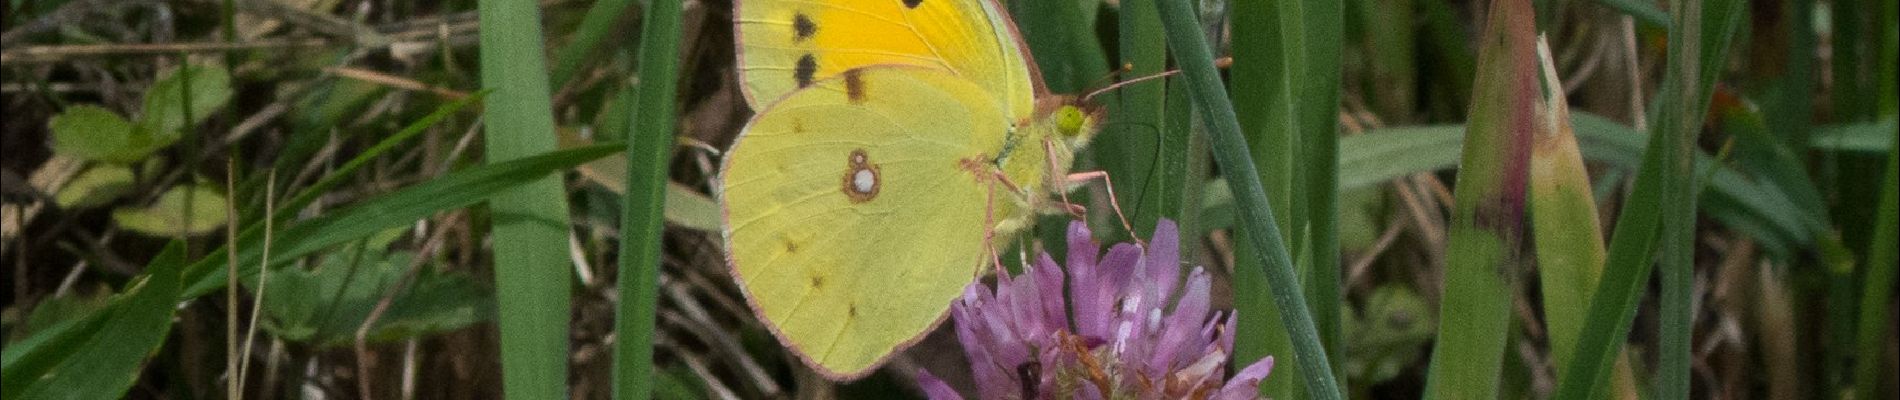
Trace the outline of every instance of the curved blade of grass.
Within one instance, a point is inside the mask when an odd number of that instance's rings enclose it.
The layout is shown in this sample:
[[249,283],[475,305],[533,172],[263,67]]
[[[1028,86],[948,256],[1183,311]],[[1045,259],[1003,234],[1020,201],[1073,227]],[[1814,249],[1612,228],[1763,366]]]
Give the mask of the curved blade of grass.
[[1889,136],[1889,143],[1895,146],[1890,152],[1882,185],[1883,189],[1873,238],[1869,241],[1864,262],[1867,268],[1861,292],[1857,332],[1855,341],[1857,350],[1853,385],[1856,393],[1855,398],[1868,399],[1878,398],[1883,375],[1891,377],[1892,368],[1882,368],[1883,351],[1892,321],[1887,319],[1895,280],[1896,250],[1900,245],[1896,239],[1896,231],[1900,231],[1900,225],[1895,214],[1900,214],[1900,194],[1896,191],[1900,183],[1900,136]]
[[[564,189],[558,175],[521,183],[518,187],[498,193],[489,206],[494,217],[492,235],[503,390],[506,398],[558,398],[566,396],[568,341],[572,270],[567,252],[570,223]],[[478,7],[482,28],[480,32],[480,68],[483,86],[496,92],[484,109],[486,157],[493,164],[554,150],[556,146],[539,10],[536,3],[505,0],[481,0]]]
[[88,335],[73,337],[66,341],[73,347],[39,347],[39,351],[51,351],[50,357],[36,355],[37,363],[9,365],[4,377],[3,399],[119,399],[138,379],[147,358],[156,353],[168,335],[179,298],[179,273],[185,257],[183,242],[174,240],[149,263],[144,274],[132,280],[109,306],[99,311],[100,328]]
[[394,134],[386,137],[327,174],[315,183],[303,189],[272,214],[277,221],[282,221],[312,203],[331,188],[353,176],[355,171],[401,144],[418,135],[467,106],[481,101],[490,92],[485,90],[439,107],[430,114],[410,124]]
[[1182,69],[1195,105],[1204,115],[1203,123],[1212,136],[1216,160],[1236,185],[1240,224],[1250,240],[1242,245],[1255,247],[1254,262],[1265,267],[1277,309],[1281,312],[1283,327],[1291,335],[1296,363],[1300,365],[1308,394],[1319,399],[1339,399],[1341,393],[1307,307],[1287,251],[1253,162],[1233,108],[1214,68],[1212,55],[1197,23],[1191,5],[1185,0],[1159,0],[1157,3],[1171,52]]
[[[323,216],[288,224],[273,236],[273,264],[285,263],[321,250],[378,232],[404,226],[439,212],[473,205],[495,198],[499,193],[545,177],[552,172],[568,169],[588,161],[616,153],[625,148],[619,142],[559,151],[503,162],[473,167],[445,175],[341,209]],[[194,298],[225,287],[224,254],[222,250],[208,255],[186,268],[183,278],[187,285],[181,298]],[[242,280],[253,280],[261,254],[262,230],[247,229],[238,240],[238,263]]]
[[1741,1],[1715,0],[1705,9],[1700,0],[1677,0],[1671,33],[1667,72],[1662,82],[1655,128],[1627,204],[1658,205],[1654,207],[1626,207],[1619,216],[1609,249],[1606,278],[1596,291],[1584,325],[1592,327],[1579,341],[1575,356],[1564,369],[1554,399],[1598,399],[1619,343],[1626,337],[1656,251],[1661,249],[1663,291],[1660,318],[1664,326],[1660,339],[1656,397],[1670,399],[1688,396],[1689,294],[1697,194],[1694,140],[1709,102],[1709,90],[1725,55],[1729,38],[1742,15]]
[[637,108],[632,115],[630,137],[627,143],[628,169],[625,177],[628,190],[622,205],[619,269],[619,298],[615,326],[618,338],[614,352],[614,396],[621,399],[643,399],[651,397],[654,375],[652,367],[652,339],[656,318],[665,199],[668,160],[673,148],[675,133],[674,97],[676,92],[682,5],[678,0],[658,0],[650,2],[644,20],[638,54],[640,87],[636,90]]
[[1520,253],[1528,162],[1539,97],[1535,51],[1535,15],[1528,1],[1493,0],[1480,46],[1472,99],[1449,228],[1443,300],[1427,385],[1427,399],[1486,399],[1498,397],[1504,352],[1512,323],[1510,309],[1518,275],[1525,261]]

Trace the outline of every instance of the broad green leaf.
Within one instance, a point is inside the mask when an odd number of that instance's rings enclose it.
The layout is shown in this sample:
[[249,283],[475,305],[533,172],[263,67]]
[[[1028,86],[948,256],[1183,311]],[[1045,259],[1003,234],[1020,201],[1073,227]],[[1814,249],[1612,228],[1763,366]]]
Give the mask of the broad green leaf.
[[55,195],[56,203],[63,209],[79,209],[88,208],[104,204],[123,196],[134,188],[134,173],[129,167],[113,164],[98,164],[89,168],[61,187]]
[[[326,346],[346,345],[352,342],[356,332],[391,286],[400,282],[415,255],[408,253],[383,253],[373,245],[330,253],[316,269],[288,267],[272,271],[266,292],[263,326],[282,339]],[[465,276],[437,271],[424,265],[408,288],[401,289],[388,310],[378,319],[369,336],[372,340],[391,340],[456,329],[487,320],[493,313],[492,293]]]
[[[200,65],[188,65],[171,71],[157,81],[145,95],[143,103],[144,107],[140,126],[151,134],[160,147],[170,144],[180,138],[180,129],[202,122],[228,102],[233,94],[229,75],[222,68]],[[185,100],[188,96],[191,105],[187,111]],[[188,123],[185,119],[188,114],[191,119]]]
[[176,187],[160,195],[157,201],[150,206],[142,208],[125,208],[114,210],[113,219],[122,227],[132,231],[157,236],[183,236],[203,234],[215,231],[227,221],[228,202],[218,190],[208,185],[194,185],[187,187]]
[[49,126],[53,137],[52,148],[55,153],[88,160],[127,164],[139,161],[158,148],[149,135],[118,114],[96,105],[76,105],[50,119]]

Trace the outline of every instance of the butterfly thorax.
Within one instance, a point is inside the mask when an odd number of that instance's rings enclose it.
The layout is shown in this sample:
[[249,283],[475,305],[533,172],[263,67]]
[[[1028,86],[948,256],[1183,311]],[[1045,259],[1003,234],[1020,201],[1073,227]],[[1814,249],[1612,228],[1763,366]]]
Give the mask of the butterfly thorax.
[[1078,151],[1085,147],[1098,130],[1099,108],[1079,103],[1071,96],[1050,96],[1040,100],[1034,116],[1015,124],[1003,149],[999,152],[993,163],[1015,186],[1015,193],[1003,197],[1008,201],[1000,201],[996,230],[1000,233],[1014,232],[1032,223],[1035,214],[1062,211],[1052,206],[1052,197],[1073,189],[1063,184]]

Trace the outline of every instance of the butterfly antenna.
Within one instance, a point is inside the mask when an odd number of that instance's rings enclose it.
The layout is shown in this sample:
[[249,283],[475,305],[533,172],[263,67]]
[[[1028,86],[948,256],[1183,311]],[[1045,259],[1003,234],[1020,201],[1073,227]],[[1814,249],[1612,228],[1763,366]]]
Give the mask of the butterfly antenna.
[[1124,63],[1118,68],[1105,73],[1090,82],[1087,87],[1094,87],[1109,84],[1115,79],[1125,73],[1132,71],[1132,64],[1128,64]]
[[[1085,95],[1081,98],[1081,102],[1086,103],[1090,101],[1097,95],[1116,89],[1137,83],[1163,78],[1179,74],[1180,70],[1178,68],[1159,73],[1140,77],[1118,82],[1091,92]],[[1231,66],[1232,62],[1232,57],[1223,57],[1216,60],[1216,64],[1217,68],[1227,68]],[[1124,65],[1123,69],[1112,74],[1116,74],[1129,69],[1133,66]]]

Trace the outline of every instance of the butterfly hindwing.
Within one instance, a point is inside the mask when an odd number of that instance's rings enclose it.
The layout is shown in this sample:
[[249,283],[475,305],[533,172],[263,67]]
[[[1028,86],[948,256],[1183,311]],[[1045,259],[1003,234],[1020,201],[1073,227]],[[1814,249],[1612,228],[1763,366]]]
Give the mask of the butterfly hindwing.
[[755,110],[791,92],[857,67],[884,64],[912,65],[942,69],[976,83],[1000,103],[1010,116],[1020,119],[1030,115],[1040,86],[1013,26],[992,0],[744,0],[737,2],[735,21],[739,42],[739,65],[743,90]]
[[1007,120],[983,87],[942,70],[908,66],[878,66],[846,71],[796,91],[759,112],[726,156],[720,183],[725,209],[725,232],[732,270],[758,315],[784,343],[829,377],[859,377],[941,321],[949,306],[988,258],[984,249],[987,186],[980,183],[980,172],[1006,138]]

